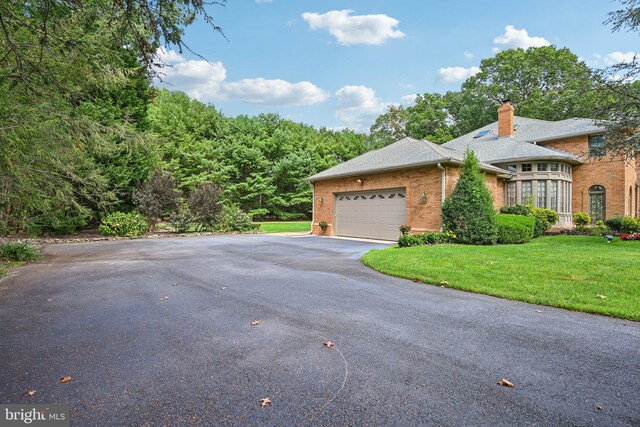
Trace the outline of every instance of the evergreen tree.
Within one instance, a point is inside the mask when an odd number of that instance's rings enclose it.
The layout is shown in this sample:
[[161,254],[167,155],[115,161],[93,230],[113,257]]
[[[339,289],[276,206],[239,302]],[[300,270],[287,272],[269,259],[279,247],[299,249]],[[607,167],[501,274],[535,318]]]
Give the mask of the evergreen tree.
[[453,232],[456,236],[456,241],[461,243],[481,245],[494,244],[497,238],[496,213],[493,207],[493,198],[485,182],[484,174],[480,170],[479,160],[473,151],[468,150],[466,153],[461,175],[452,194],[445,202],[442,209],[443,230]]

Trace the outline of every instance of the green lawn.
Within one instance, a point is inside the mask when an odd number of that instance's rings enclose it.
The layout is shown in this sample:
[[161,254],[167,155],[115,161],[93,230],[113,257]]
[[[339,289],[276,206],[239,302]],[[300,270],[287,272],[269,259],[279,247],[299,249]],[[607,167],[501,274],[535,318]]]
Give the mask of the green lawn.
[[[373,250],[364,255],[362,259],[367,266],[384,273],[408,279],[418,279],[426,283],[439,285],[443,281],[448,282],[447,287],[533,303],[599,314],[640,321],[640,242],[615,240],[608,244],[604,238],[577,236],[545,236],[522,245],[474,246],[462,245],[443,245]],[[607,298],[597,298],[600,294]]]
[[276,222],[256,222],[260,225],[260,229],[266,233],[273,233],[296,232],[310,232],[311,222],[309,221],[278,221]]
[[5,277],[8,272],[9,269],[13,268],[18,267],[24,264],[24,262],[13,261],[9,261],[0,259],[0,278]]

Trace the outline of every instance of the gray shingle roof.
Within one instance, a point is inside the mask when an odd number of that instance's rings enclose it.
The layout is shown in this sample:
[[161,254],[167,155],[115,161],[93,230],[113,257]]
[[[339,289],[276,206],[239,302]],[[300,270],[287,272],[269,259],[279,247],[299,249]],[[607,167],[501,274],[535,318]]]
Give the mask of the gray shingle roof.
[[[388,171],[439,163],[463,163],[464,153],[423,140],[418,140],[407,137],[378,150],[371,151],[312,176],[307,179],[313,181],[344,176],[350,176],[367,173]],[[485,170],[489,170],[494,172],[508,174],[505,170],[484,163],[480,166]]]
[[[563,151],[535,145],[533,143],[574,136],[593,134],[603,132],[604,128],[595,125],[593,120],[580,118],[557,121],[546,121],[515,116],[514,121],[517,129],[513,138],[497,138],[498,121],[443,144],[443,146],[462,152],[469,148],[475,151],[482,162],[499,163],[521,159],[533,158],[565,160],[574,163],[582,163],[579,157]],[[474,138],[477,133],[482,130],[490,130],[491,132],[479,138]]]

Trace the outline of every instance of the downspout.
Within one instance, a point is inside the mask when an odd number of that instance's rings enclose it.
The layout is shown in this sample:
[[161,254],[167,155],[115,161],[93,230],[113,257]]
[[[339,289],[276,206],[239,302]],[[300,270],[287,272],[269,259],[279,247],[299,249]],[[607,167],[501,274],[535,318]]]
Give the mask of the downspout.
[[[441,211],[442,209],[443,204],[444,205],[446,194],[445,195],[446,189],[446,169],[440,164],[442,163],[437,163],[437,167],[441,170]],[[442,232],[443,230],[442,224],[439,231]]]
[[313,234],[313,229],[315,221],[315,182],[312,182],[312,214],[311,229],[310,234]]

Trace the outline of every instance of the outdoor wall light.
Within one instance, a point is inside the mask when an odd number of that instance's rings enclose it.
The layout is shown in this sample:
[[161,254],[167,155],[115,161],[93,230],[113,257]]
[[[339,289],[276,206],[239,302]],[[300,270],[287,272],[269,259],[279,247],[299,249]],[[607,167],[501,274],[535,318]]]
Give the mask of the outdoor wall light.
[[361,177],[357,179],[356,182],[363,184],[366,180],[366,178],[365,177]]
[[427,202],[427,194],[426,192],[422,192],[420,196],[420,203],[424,203],[423,204]]
[[319,200],[320,207],[321,206],[322,206],[324,202],[324,200],[322,196]]

